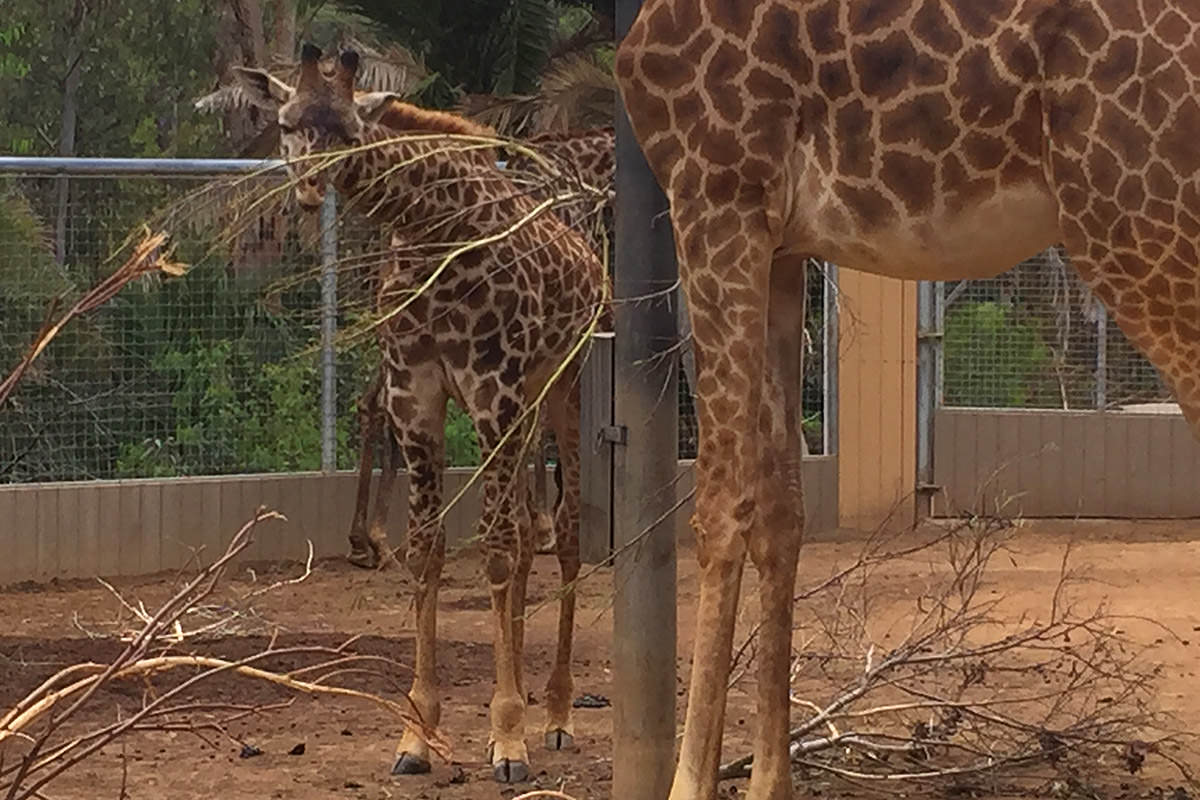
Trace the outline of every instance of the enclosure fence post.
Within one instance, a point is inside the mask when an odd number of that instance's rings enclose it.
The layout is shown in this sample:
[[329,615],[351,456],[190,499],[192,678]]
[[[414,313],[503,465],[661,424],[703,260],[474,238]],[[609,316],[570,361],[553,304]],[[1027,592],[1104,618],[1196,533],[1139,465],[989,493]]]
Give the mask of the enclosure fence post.
[[1108,315],[1106,307],[1097,301],[1093,306],[1098,309],[1096,322],[1097,332],[1097,351],[1095,369],[1095,382],[1094,405],[1097,410],[1102,411],[1106,409],[1108,402],[1107,373],[1107,349]]
[[336,432],[337,410],[336,387],[337,381],[335,343],[337,331],[337,268],[338,252],[336,194],[331,185],[326,190],[320,213],[321,237],[321,438],[322,445],[321,466],[323,472],[332,473],[337,469],[337,445]]
[[838,269],[837,265],[825,262],[823,266],[824,279],[823,284],[823,318],[825,327],[823,340],[823,454],[827,456],[836,454],[838,450],[839,402],[839,328]]
[[937,490],[934,471],[934,422],[938,396],[939,354],[943,333],[938,322],[938,282],[922,281],[918,284],[917,298],[918,302],[917,318],[918,331],[916,445],[917,459],[916,514],[918,521],[933,514],[933,497]]
[[593,335],[588,355],[580,377],[581,390],[580,551],[581,561],[586,564],[599,564],[611,558],[613,550],[613,444],[604,433],[613,427],[613,333],[601,332]]
[[[614,425],[605,436],[614,442],[614,586],[612,663],[614,691],[612,797],[622,800],[663,800],[670,790],[675,758],[676,638],[676,527],[673,513],[678,475],[678,358],[665,355],[676,351],[679,336],[675,292],[678,277],[667,201],[645,160],[621,103],[617,105],[616,123],[615,369]],[[640,0],[616,0],[617,40],[624,37],[640,9]]]

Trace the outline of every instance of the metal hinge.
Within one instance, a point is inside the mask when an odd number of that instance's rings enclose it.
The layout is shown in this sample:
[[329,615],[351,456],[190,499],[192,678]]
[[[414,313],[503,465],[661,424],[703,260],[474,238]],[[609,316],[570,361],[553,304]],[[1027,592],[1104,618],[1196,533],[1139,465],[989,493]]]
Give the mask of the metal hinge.
[[620,445],[627,445],[627,430],[626,426],[616,425],[614,426],[604,426],[600,428],[598,438],[601,443],[608,443]]

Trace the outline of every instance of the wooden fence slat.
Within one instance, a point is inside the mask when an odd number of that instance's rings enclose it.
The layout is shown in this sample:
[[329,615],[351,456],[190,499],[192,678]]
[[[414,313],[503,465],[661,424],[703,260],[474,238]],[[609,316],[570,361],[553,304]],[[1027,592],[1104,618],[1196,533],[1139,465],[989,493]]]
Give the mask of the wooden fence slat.
[[140,485],[141,519],[141,540],[138,544],[139,549],[141,574],[154,573],[164,570],[162,539],[163,516],[162,511],[162,484],[156,482]]
[[590,351],[580,374],[581,412],[580,532],[580,551],[583,564],[597,564],[608,558],[612,551],[613,541],[612,493],[613,489],[613,444],[600,441],[601,430],[613,424],[614,337],[609,334],[593,335]]
[[153,571],[152,567],[142,568],[142,553],[144,529],[142,492],[145,486],[141,484],[119,484],[116,490],[119,494],[120,526],[117,532],[118,556],[117,575],[135,575]]
[[38,504],[36,487],[23,487],[14,492],[13,503],[13,524],[16,535],[15,547],[12,556],[18,580],[31,580],[36,578],[38,563]]
[[40,489],[37,493],[37,526],[36,551],[37,567],[36,574],[38,580],[45,580],[60,575],[59,552],[60,536],[59,503],[59,491],[56,487],[48,486]]
[[58,492],[59,541],[58,546],[58,575],[63,578],[72,578],[79,577],[80,559],[81,512],[80,507],[81,493],[65,489]]
[[6,554],[5,558],[0,558],[0,587],[17,581],[20,574],[15,556],[18,549],[21,536],[21,532],[18,528],[15,509],[16,505],[16,491],[1,491],[0,496],[0,553]]
[[98,516],[99,550],[96,572],[99,576],[110,577],[120,575],[121,493],[119,484],[106,483],[98,486],[98,498],[99,512]]
[[91,578],[96,576],[100,547],[100,516],[98,487],[86,484],[78,488],[76,494],[78,498],[78,561],[76,569],[78,577]]

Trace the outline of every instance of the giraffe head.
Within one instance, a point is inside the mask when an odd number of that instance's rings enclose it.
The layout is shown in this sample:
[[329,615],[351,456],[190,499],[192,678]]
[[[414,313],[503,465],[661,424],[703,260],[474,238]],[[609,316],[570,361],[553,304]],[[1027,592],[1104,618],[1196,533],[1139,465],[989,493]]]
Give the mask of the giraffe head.
[[355,81],[359,66],[359,55],[353,50],[343,50],[330,72],[321,70],[322,51],[310,42],[302,47],[299,80],[293,88],[260,68],[234,67],[235,75],[252,104],[276,113],[280,134],[281,155],[286,160],[299,205],[306,210],[315,210],[322,204],[326,181],[333,178],[344,160],[335,161],[329,168],[319,170],[320,160],[314,157],[322,153],[349,148],[359,144],[367,127],[376,122],[391,100],[400,98],[389,92],[355,92]]

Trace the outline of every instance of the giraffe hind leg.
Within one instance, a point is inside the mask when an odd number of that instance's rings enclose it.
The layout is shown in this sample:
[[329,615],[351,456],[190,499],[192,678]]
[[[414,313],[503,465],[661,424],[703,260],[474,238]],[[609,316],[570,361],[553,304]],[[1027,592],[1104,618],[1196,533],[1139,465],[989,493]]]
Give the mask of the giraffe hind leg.
[[357,405],[357,415],[361,437],[355,509],[349,533],[350,552],[347,558],[352,565],[370,569],[379,565],[379,554],[368,534],[367,519],[370,502],[374,449],[384,427],[384,412],[380,405],[380,394],[383,388],[384,372],[380,370],[367,389],[359,399]]
[[576,375],[572,373],[561,377],[549,404],[550,421],[558,443],[558,457],[555,474],[558,491],[554,520],[556,547],[562,581],[555,661],[546,689],[546,708],[547,716],[544,738],[546,748],[552,750],[573,749],[575,741],[571,712],[574,689],[572,658],[577,581],[581,567],[579,537],[580,511],[580,388]]

